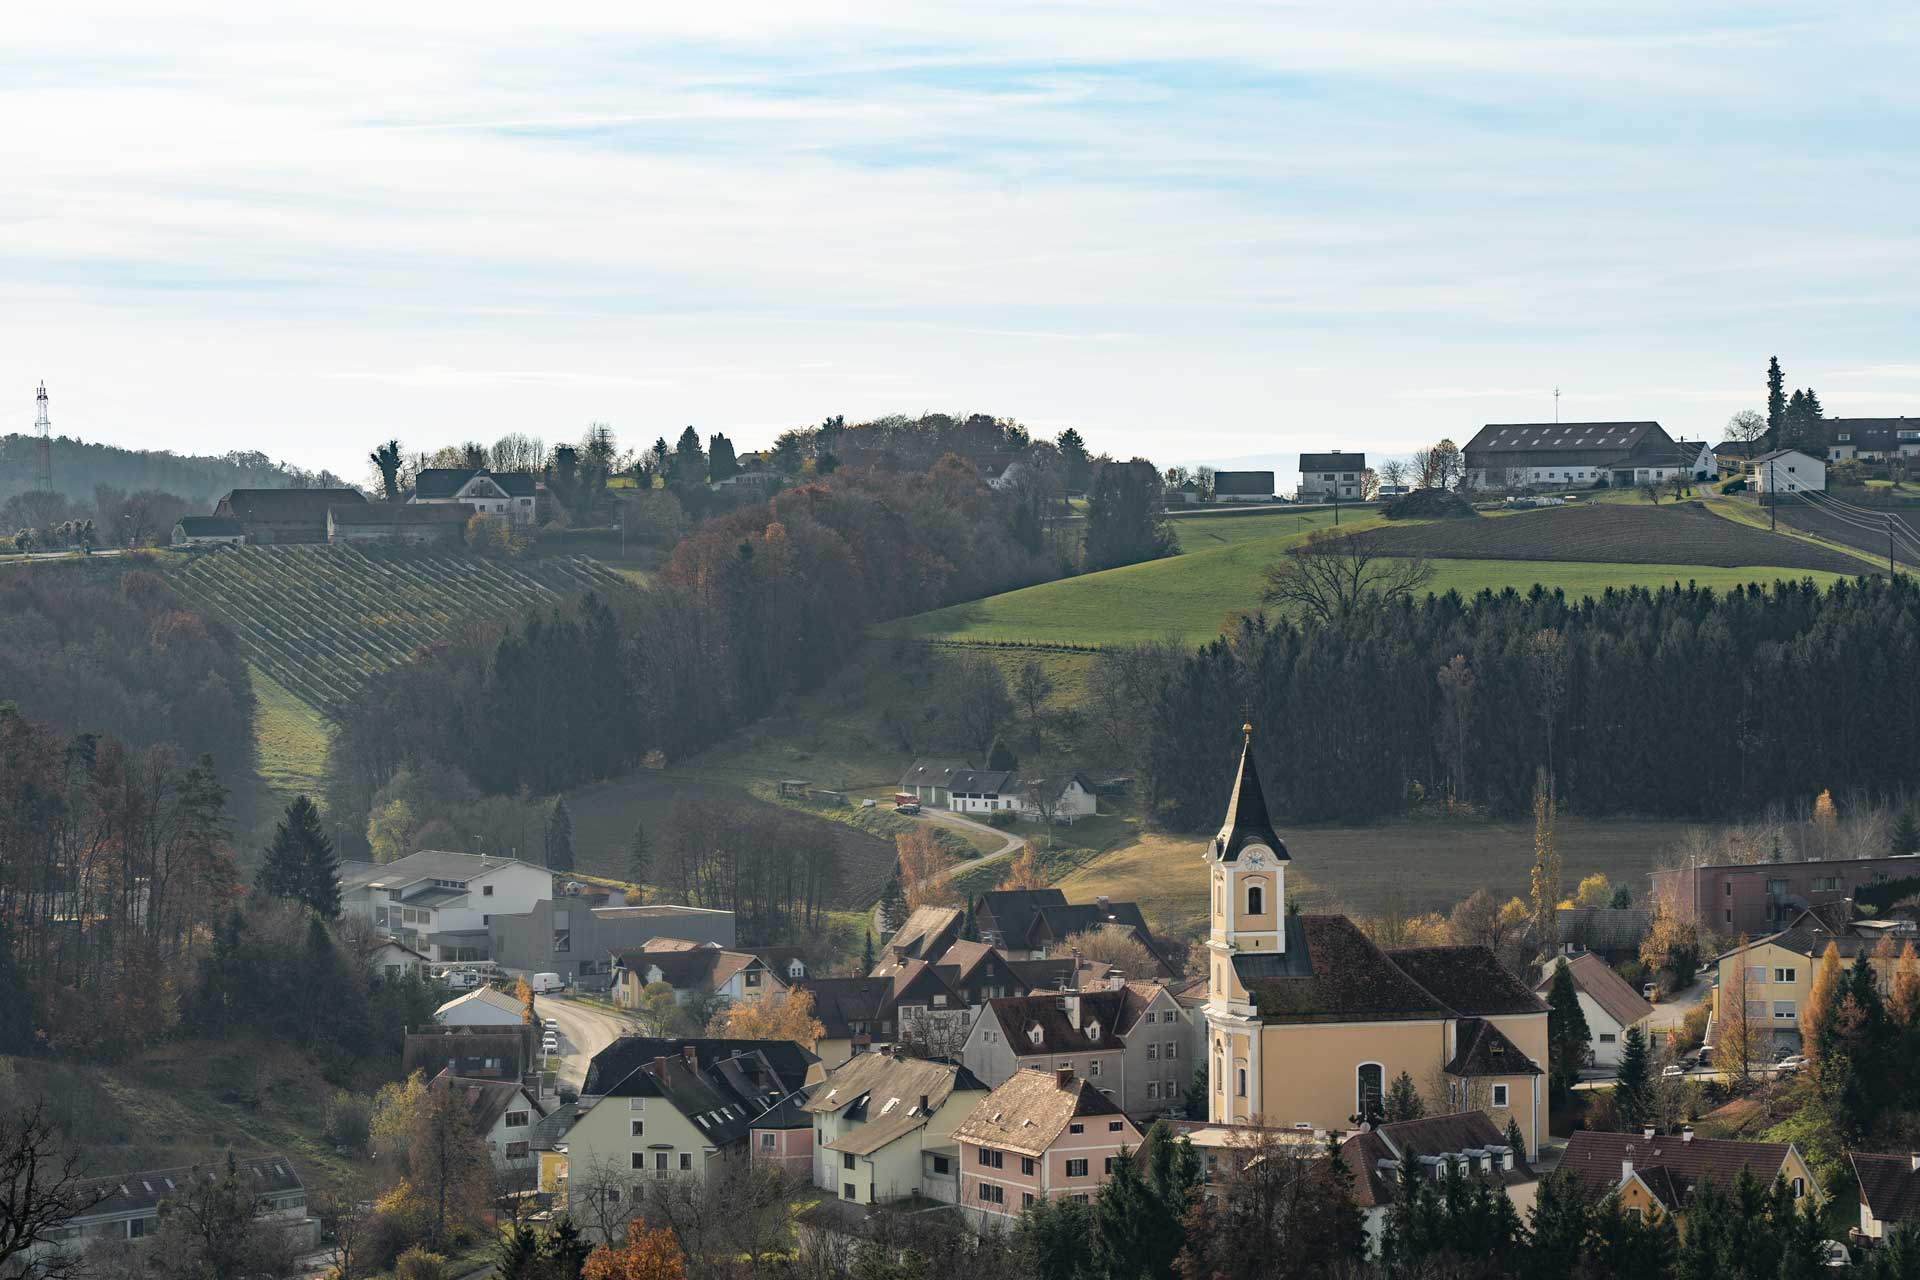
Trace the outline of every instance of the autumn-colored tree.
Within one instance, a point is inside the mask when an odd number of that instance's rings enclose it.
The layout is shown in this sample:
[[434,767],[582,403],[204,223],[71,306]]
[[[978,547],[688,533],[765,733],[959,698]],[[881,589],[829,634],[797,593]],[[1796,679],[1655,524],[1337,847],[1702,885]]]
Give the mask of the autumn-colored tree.
[[1909,1030],[1920,1028],[1920,960],[1911,941],[1902,949],[1896,962],[1891,980],[1888,1004],[1889,1012],[1898,1025]]
[[1536,955],[1549,955],[1558,949],[1557,909],[1560,899],[1561,859],[1557,846],[1556,825],[1556,807],[1547,773],[1543,768],[1537,775],[1534,803],[1535,837],[1535,855],[1530,882]]
[[1580,880],[1570,904],[1582,908],[1603,908],[1608,906],[1614,894],[1614,888],[1605,872],[1596,872]]
[[926,825],[916,825],[912,830],[896,836],[901,886],[909,910],[924,906],[946,906],[959,904],[959,894],[950,881],[955,859],[942,847],[933,831]]
[[626,1243],[617,1249],[608,1244],[600,1246],[587,1258],[581,1273],[582,1280],[684,1280],[684,1257],[672,1231],[665,1228],[649,1230],[643,1220],[636,1219],[630,1224]]
[[1816,799],[1813,812],[1813,822],[1830,830],[1837,824],[1837,812],[1830,790],[1823,790]]
[[1161,966],[1154,954],[1132,930],[1118,926],[1101,926],[1070,935],[1061,943],[1060,954],[1077,955],[1084,960],[1110,964],[1126,978],[1144,980],[1158,973]]
[[1006,876],[997,886],[998,891],[1042,889],[1048,885],[1034,845],[1029,841],[1023,847],[1020,853],[1010,863]]
[[752,1003],[734,1002],[716,1013],[708,1030],[711,1035],[733,1039],[759,1039],[792,1041],[811,1051],[825,1033],[824,1026],[814,1014],[814,1000],[811,992],[803,988],[790,991],[783,1000],[761,999]]
[[1843,966],[1836,943],[1830,941],[1818,964],[1809,996],[1801,1010],[1799,1020],[1803,1052],[1816,1066],[1823,1039],[1822,1030],[1835,1015],[1844,992]]
[[[1747,956],[1743,955],[1724,980],[1719,994],[1713,1062],[1715,1066],[1743,1084],[1751,1080],[1752,1062],[1760,1046],[1761,1037],[1767,1033],[1762,1024],[1755,1019],[1749,1003],[1754,997],[1749,988]],[[1744,935],[1738,945],[1743,948],[1748,944]]]
[[1674,989],[1684,989],[1692,984],[1697,972],[1701,950],[1698,929],[1694,924],[1673,914],[1665,902],[1658,902],[1647,937],[1642,942],[1638,958],[1649,968],[1668,975]]
[[524,976],[516,977],[513,993],[515,999],[522,1007],[522,1025],[533,1026],[536,1020],[533,991]]

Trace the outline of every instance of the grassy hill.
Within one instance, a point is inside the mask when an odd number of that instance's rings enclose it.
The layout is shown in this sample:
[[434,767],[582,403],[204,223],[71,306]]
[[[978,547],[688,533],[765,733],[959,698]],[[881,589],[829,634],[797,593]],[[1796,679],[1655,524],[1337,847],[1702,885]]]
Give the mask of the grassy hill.
[[[1398,547],[1437,558],[1432,592],[1525,589],[1536,583],[1579,597],[1614,588],[1693,582],[1721,590],[1748,582],[1810,576],[1823,583],[1870,569],[1866,562],[1848,554],[1733,523],[1693,508],[1607,505],[1549,509],[1500,517],[1387,525],[1375,514],[1343,513],[1342,529],[1381,526]],[[1326,512],[1223,519],[1209,525],[1194,516],[1176,522],[1184,553],[1174,557],[1035,586],[930,612],[891,625],[891,633],[923,640],[1097,647],[1145,641],[1174,633],[1195,644],[1217,635],[1231,613],[1258,607],[1262,569],[1327,521]]]
[[390,548],[361,550],[344,545],[233,547],[185,558],[169,577],[183,595],[223,617],[241,637],[257,667],[295,697],[323,711],[351,697],[370,675],[408,660],[415,651],[473,620],[541,607],[579,590],[626,585],[627,579],[587,557],[546,557],[508,564],[456,552]]

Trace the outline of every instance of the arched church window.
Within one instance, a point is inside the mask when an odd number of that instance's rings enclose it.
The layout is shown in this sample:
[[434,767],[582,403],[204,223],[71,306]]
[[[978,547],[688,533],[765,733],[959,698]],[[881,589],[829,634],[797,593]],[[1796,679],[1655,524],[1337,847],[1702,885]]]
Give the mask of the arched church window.
[[1247,1069],[1239,1066],[1236,1070],[1236,1096],[1244,1099],[1247,1095]]
[[1384,1070],[1381,1063],[1369,1062],[1358,1065],[1356,1076],[1356,1113],[1362,1116],[1377,1116],[1383,1112],[1384,1102]]
[[1249,885],[1247,892],[1247,913],[1252,916],[1257,916],[1264,913],[1264,889],[1260,884]]

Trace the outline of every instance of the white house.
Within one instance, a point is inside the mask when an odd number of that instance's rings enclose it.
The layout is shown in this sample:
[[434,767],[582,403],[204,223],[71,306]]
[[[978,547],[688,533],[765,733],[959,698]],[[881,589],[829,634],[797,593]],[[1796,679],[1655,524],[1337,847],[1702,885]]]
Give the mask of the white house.
[[1760,455],[1747,464],[1748,482],[1755,493],[1825,492],[1826,488],[1826,462],[1793,449],[1783,449]]
[[1564,965],[1569,968],[1578,1003],[1589,1031],[1593,1065],[1600,1067],[1617,1067],[1627,1031],[1634,1026],[1644,1027],[1655,1009],[1597,954],[1583,952],[1572,955],[1556,955],[1544,964],[1541,978],[1535,989],[1544,999],[1549,993],[1556,971]]
[[536,518],[537,480],[529,473],[493,473],[486,469],[430,468],[419,471],[410,504],[462,503],[471,505],[477,513],[504,518],[518,524],[532,524]]
[[1365,453],[1344,453],[1338,449],[1327,453],[1301,453],[1299,465],[1301,477],[1296,496],[1300,502],[1361,501],[1367,496],[1367,485],[1370,481]]
[[783,1000],[788,986],[758,955],[721,948],[715,943],[696,943],[678,939],[655,938],[639,949],[617,953],[611,959],[611,999],[620,1008],[639,1008],[645,988],[662,981],[673,989],[677,1003],[687,1004],[695,995],[720,997],[730,1002],[753,1004],[770,995],[776,1002]]
[[1676,440],[1674,444],[1677,460],[1684,474],[1701,481],[1714,479],[1718,472],[1718,466],[1712,445],[1704,441],[1692,441]]
[[434,1022],[447,1026],[509,1027],[517,1028],[523,1025],[524,1011],[520,1002],[508,994],[490,986],[483,986],[446,1002],[435,1011]]
[[1097,814],[1097,800],[1085,776],[1076,775],[1030,775],[1017,778],[1013,788],[1015,803],[1022,818],[1034,820],[1070,821]]
[[1342,1144],[1340,1154],[1353,1179],[1355,1205],[1361,1210],[1368,1253],[1377,1256],[1389,1212],[1401,1193],[1402,1171],[1410,1166],[1417,1176],[1436,1180],[1452,1169],[1508,1197],[1519,1219],[1526,1220],[1537,1198],[1538,1176],[1523,1155],[1507,1145],[1505,1136],[1485,1111],[1475,1110],[1381,1125],[1355,1133]]
[[390,938],[374,938],[369,940],[361,958],[369,973],[390,979],[396,979],[406,974],[422,973],[430,963],[427,956]]
[[533,1129],[543,1115],[532,1097],[516,1082],[456,1077],[444,1071],[432,1081],[432,1087],[450,1089],[464,1100],[472,1117],[474,1133],[486,1144],[496,1170],[504,1173],[525,1175],[530,1189],[532,1172],[537,1168],[537,1158],[532,1148]]
[[490,919],[493,914],[521,914],[552,898],[552,876],[548,870],[515,859],[425,849],[389,863],[342,862],[340,873],[343,911],[365,914],[402,944],[440,963],[490,959]]
[[1854,1152],[1849,1155],[1858,1187],[1860,1206],[1860,1232],[1863,1239],[1878,1242],[1884,1240],[1889,1230],[1920,1217],[1920,1153],[1876,1154]]
[[[24,1262],[46,1265],[58,1260],[73,1261],[89,1254],[81,1275],[133,1274],[127,1252],[160,1230],[160,1215],[170,1202],[179,1202],[226,1174],[226,1160],[217,1159],[196,1165],[147,1170],[97,1178],[81,1185],[80,1202],[89,1206],[59,1226],[52,1241],[30,1247]],[[236,1175],[254,1196],[256,1218],[282,1229],[290,1245],[298,1251],[310,1250],[318,1244],[320,1221],[308,1213],[305,1186],[289,1160],[280,1154],[234,1160]]]
[[857,1055],[830,1073],[799,1107],[814,1121],[813,1179],[816,1186],[850,1203],[872,1204],[918,1195],[950,1203],[958,1199],[957,1151],[951,1133],[989,1092],[965,1067],[952,1064],[871,1052]]
[[239,520],[227,517],[190,515],[182,517],[171,530],[170,543],[175,547],[200,547],[244,544],[246,540],[245,528]]

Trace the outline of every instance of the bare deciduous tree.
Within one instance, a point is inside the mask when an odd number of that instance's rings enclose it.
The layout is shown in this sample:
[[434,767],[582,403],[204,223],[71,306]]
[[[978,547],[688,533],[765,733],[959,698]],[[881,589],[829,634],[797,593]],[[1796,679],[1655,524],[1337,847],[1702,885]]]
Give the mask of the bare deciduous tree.
[[20,1274],[33,1280],[62,1280],[78,1274],[79,1258],[56,1248],[63,1227],[72,1219],[102,1201],[111,1187],[89,1185],[81,1175],[77,1154],[62,1150],[53,1126],[39,1104],[0,1120],[0,1229],[0,1274]]
[[1305,618],[1325,624],[1345,616],[1370,597],[1386,601],[1412,597],[1433,580],[1434,568],[1425,557],[1390,555],[1377,530],[1364,530],[1349,534],[1335,534],[1327,530],[1316,530],[1299,546],[1263,570],[1262,603],[1286,605],[1298,610]]

